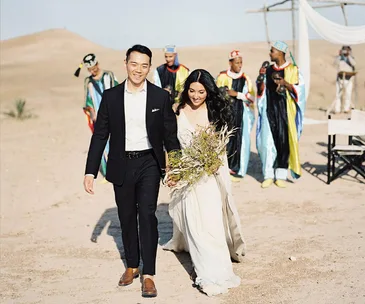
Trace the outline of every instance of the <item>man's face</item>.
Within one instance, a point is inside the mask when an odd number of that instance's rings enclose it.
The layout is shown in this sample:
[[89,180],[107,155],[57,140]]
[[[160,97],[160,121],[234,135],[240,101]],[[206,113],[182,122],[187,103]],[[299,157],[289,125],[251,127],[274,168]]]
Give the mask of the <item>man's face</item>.
[[165,58],[166,62],[169,67],[173,66],[175,60],[176,54],[174,53],[165,53]]
[[125,62],[128,76],[128,80],[132,82],[135,86],[140,86],[145,80],[146,79],[151,67],[150,60],[149,56],[146,55],[135,51],[130,54],[128,61]]
[[351,49],[349,47],[345,47],[344,49],[343,47],[342,54],[346,56],[347,56],[351,53]]
[[230,68],[233,72],[238,73],[241,71],[242,67],[242,58],[240,57],[236,58],[235,58],[231,60],[230,59],[229,65],[230,63]]
[[282,52],[273,47],[271,47],[269,55],[271,60],[271,61],[275,61],[281,56]]
[[97,76],[100,70],[98,63],[96,65],[90,68],[88,68],[89,73],[94,77]]

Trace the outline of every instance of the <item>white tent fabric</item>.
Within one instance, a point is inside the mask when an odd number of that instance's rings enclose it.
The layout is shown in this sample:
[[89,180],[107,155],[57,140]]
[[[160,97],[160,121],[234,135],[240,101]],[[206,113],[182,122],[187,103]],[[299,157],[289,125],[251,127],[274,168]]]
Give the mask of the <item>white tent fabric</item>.
[[348,45],[353,45],[358,44],[365,43],[365,25],[361,26],[346,26],[335,23],[329,20],[322,16],[316,11],[308,4],[307,0],[299,0],[300,6],[304,13],[308,22],[321,37],[326,40],[330,42],[335,44]]
[[322,38],[334,44],[347,45],[352,45],[365,43],[365,26],[346,26],[335,23],[322,16],[310,6],[306,0],[299,0],[299,20],[298,63],[306,84],[306,97],[308,97],[310,85],[310,57],[309,42],[307,21]]

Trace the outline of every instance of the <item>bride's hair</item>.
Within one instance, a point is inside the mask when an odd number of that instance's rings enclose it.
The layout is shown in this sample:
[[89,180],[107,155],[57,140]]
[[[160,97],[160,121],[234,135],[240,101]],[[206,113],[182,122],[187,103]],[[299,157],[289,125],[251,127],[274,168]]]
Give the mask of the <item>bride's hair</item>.
[[205,101],[207,106],[208,112],[208,118],[210,122],[216,125],[217,130],[220,130],[224,125],[228,125],[230,130],[233,126],[233,113],[232,108],[229,102],[225,99],[216,85],[214,79],[210,73],[205,70],[201,69],[197,69],[190,74],[186,80],[184,85],[184,89],[181,95],[180,100],[175,113],[178,115],[180,114],[180,110],[184,108],[186,104],[190,101],[188,94],[189,88],[192,83],[197,82],[203,85],[207,93],[207,96]]

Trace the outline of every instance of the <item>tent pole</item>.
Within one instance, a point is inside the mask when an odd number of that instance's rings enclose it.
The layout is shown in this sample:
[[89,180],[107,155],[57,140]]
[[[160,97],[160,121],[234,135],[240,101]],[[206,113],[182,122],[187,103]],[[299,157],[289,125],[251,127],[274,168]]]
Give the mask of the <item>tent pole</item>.
[[270,46],[269,30],[268,28],[267,13],[267,4],[265,0],[264,7],[264,12],[263,10],[264,16],[265,27],[266,35],[266,39],[269,46]]
[[296,58],[296,28],[295,11],[295,0],[291,0],[291,4],[292,20],[292,36],[293,54],[294,58]]

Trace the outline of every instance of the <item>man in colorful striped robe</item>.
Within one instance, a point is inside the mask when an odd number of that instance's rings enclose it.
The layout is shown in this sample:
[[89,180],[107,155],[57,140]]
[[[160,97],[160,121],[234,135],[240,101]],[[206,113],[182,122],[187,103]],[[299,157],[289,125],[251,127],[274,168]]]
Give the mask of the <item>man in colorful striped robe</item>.
[[216,83],[219,88],[225,87],[228,95],[231,97],[233,104],[235,127],[237,130],[231,138],[227,146],[228,163],[233,181],[240,181],[238,180],[246,175],[250,154],[250,134],[255,120],[254,111],[254,101],[255,99],[253,87],[250,79],[242,70],[242,56],[240,51],[235,50],[229,53],[229,69],[221,72],[217,78]]
[[[86,77],[84,83],[84,93],[85,103],[83,109],[86,115],[89,128],[93,133],[94,129],[94,126],[104,90],[111,88],[117,85],[118,83],[113,73],[114,72],[103,70],[101,69],[97,60],[95,54],[87,54],[83,59],[83,60],[75,74],[78,77],[81,67],[86,66],[91,76]],[[106,165],[109,149],[109,142],[108,142],[104,151],[101,163],[100,169],[100,173],[105,177],[106,171]]]
[[154,72],[154,84],[159,87],[163,88],[169,92],[173,102],[179,102],[180,95],[183,91],[184,85],[186,79],[189,75],[189,69],[185,66],[179,63],[177,51],[175,45],[169,45],[164,48],[165,56],[166,63],[159,66]]
[[260,72],[264,77],[262,82],[257,81],[257,91],[258,96],[257,100],[259,116],[258,118],[256,140],[258,152],[262,163],[262,169],[264,177],[264,181],[261,186],[266,188],[272,185],[274,181],[278,187],[285,188],[289,168],[294,179],[301,177],[301,167],[299,159],[299,152],[298,143],[303,127],[304,110],[306,101],[305,94],[305,88],[303,79],[293,59],[294,64],[286,61],[285,55],[288,51],[288,47],[286,43],[278,41],[273,43],[270,52],[270,58],[274,63],[267,68],[261,67]]

